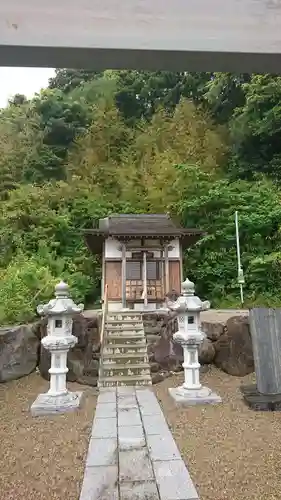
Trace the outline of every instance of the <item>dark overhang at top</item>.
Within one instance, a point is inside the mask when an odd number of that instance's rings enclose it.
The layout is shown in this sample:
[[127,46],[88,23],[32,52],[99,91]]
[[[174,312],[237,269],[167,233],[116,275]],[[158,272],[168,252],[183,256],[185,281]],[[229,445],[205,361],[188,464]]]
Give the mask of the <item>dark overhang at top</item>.
[[180,239],[184,248],[188,247],[199,239],[205,233],[199,229],[183,228],[168,214],[120,214],[109,216],[99,221],[99,228],[88,229],[84,231],[85,238],[88,246],[93,253],[101,253],[103,241],[109,237],[114,237],[120,240],[143,238],[160,239],[169,241],[176,238]]
[[107,0],[59,0],[49,0],[45,2],[37,0],[0,0],[0,66],[24,66],[62,68],[115,69],[123,69],[185,71],[280,73],[281,64],[281,13],[279,0],[166,0],[123,0],[119,1]]

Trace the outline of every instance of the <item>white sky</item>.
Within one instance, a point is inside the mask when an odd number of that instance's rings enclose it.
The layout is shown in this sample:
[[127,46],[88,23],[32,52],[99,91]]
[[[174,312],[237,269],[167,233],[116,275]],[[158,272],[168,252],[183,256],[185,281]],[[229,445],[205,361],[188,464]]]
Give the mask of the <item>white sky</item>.
[[54,69],[38,68],[14,68],[0,67],[0,108],[5,107],[9,98],[16,94],[22,94],[29,98],[42,89],[48,86],[48,79],[54,75]]

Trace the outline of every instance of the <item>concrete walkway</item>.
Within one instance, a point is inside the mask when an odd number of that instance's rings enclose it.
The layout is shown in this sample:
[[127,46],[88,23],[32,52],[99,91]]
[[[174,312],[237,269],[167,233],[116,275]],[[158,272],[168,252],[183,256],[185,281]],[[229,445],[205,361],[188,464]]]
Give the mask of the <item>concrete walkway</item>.
[[160,406],[152,390],[141,388],[119,387],[111,389],[103,389],[98,398],[89,447],[80,500],[198,500],[198,495],[188,472],[168,427]]

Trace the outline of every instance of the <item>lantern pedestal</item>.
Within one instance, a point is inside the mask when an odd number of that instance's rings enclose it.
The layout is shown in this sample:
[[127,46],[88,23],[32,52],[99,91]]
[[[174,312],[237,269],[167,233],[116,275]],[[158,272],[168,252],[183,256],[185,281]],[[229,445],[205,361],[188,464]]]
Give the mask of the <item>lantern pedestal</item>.
[[221,397],[219,396],[210,389],[201,385],[200,380],[200,364],[198,360],[198,348],[204,337],[203,333],[198,334],[197,338],[186,338],[179,333],[174,334],[174,340],[179,343],[180,343],[183,349],[184,357],[183,367],[184,371],[184,384],[176,388],[169,388],[169,392],[171,396],[179,406],[191,406],[199,404],[217,404],[222,402]]
[[174,400],[177,406],[189,406],[209,404],[218,404],[222,402],[221,397],[208,388],[203,386],[199,389],[185,389],[184,386],[182,386],[175,388],[169,388],[169,392],[171,396]]
[[66,377],[68,371],[67,364],[67,355],[69,350],[75,346],[77,342],[77,338],[71,334],[72,320],[67,323],[68,329],[63,330],[65,336],[61,337],[48,335],[42,339],[42,344],[51,354],[51,366],[49,370],[50,376],[50,387],[48,392],[39,395],[31,407],[31,412],[32,416],[36,416],[63,413],[78,409],[81,404],[82,392],[71,392],[67,390]]
[[65,394],[59,395],[51,395],[47,393],[40,394],[34,402],[31,407],[31,412],[32,416],[40,416],[45,415],[58,414],[73,411],[79,409],[81,406],[82,392],[71,392],[67,391]]

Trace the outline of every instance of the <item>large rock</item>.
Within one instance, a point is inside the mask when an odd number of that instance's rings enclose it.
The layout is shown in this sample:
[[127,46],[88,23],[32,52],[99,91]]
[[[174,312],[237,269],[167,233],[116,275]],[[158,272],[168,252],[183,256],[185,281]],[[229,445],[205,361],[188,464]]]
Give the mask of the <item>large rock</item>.
[[224,333],[225,328],[225,324],[224,322],[216,321],[202,321],[201,326],[208,339],[214,341],[218,340],[220,336]]
[[[101,319],[100,315],[90,318],[85,318],[83,315],[79,314],[74,317],[72,333],[79,339],[75,347],[68,352],[68,365],[69,371],[67,374],[67,381],[76,382],[87,385],[96,386],[98,377],[100,341],[100,323]],[[48,371],[50,367],[50,354],[41,344],[39,367],[40,373],[45,379],[49,380],[49,375]],[[43,338],[46,334],[47,319],[40,321],[40,337]]]
[[225,333],[214,343],[216,353],[214,361],[215,365],[230,375],[239,376],[244,376],[254,371],[254,363],[252,345],[250,333],[248,316],[236,316],[227,320]]
[[164,332],[159,338],[155,344],[153,349],[154,353],[154,359],[159,365],[161,369],[168,369],[175,365],[176,361],[173,346],[173,342]]
[[199,347],[199,361],[201,365],[207,364],[211,364],[213,361],[215,357],[216,352],[213,343],[207,338],[205,338],[202,343]]
[[0,331],[0,382],[5,382],[21,378],[29,374],[34,371],[37,365],[39,353],[39,341],[36,335],[34,325],[22,325],[20,326],[1,328]]
[[[147,342],[149,359],[153,373],[163,373],[170,370],[175,370],[180,362],[182,362],[182,349],[180,345],[174,343],[173,339],[173,335],[177,330],[177,322],[175,314],[169,311],[157,311],[143,315],[144,328]],[[159,370],[155,370],[157,366]],[[153,379],[157,379],[156,375]]]

